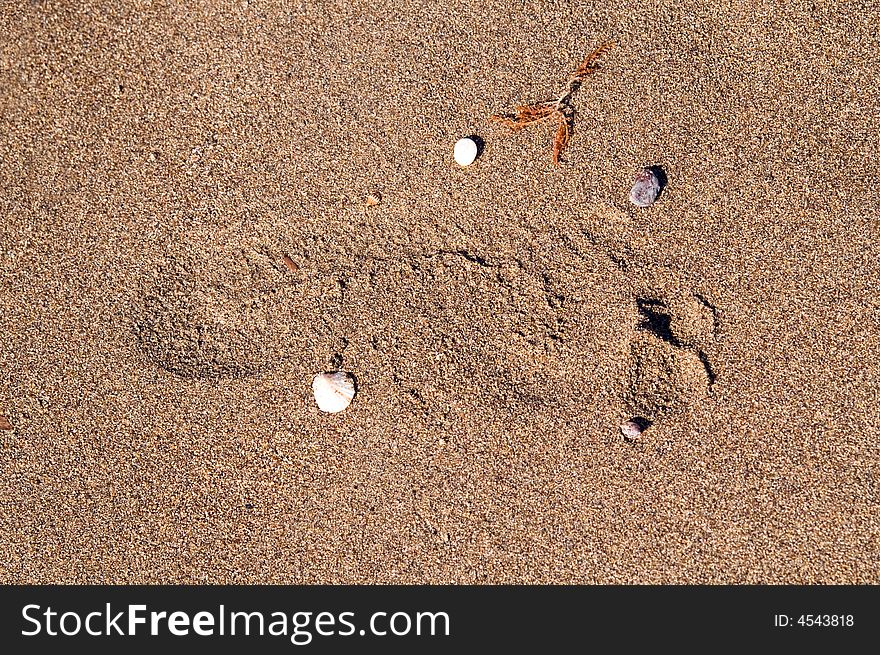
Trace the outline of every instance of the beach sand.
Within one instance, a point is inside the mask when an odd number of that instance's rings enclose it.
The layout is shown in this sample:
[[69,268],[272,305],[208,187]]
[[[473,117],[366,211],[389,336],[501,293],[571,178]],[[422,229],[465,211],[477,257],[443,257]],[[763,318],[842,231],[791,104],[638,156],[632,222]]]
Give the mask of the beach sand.
[[[60,1],[3,2],[0,21],[0,408],[12,430],[0,430],[0,580],[12,583],[880,583],[880,419],[880,278],[878,148],[880,116],[880,10],[870,2],[467,2]],[[558,168],[551,163],[553,128],[532,127],[513,134],[488,116],[558,96],[578,62],[607,39],[616,43],[574,97],[574,134]],[[318,411],[310,387],[314,374],[338,369],[353,373],[358,393],[348,410],[332,415]],[[644,165],[662,165],[669,183],[654,206],[639,210],[627,200],[634,176]],[[470,168],[453,164],[452,144],[467,134],[481,137],[485,150]],[[653,422],[640,437],[627,441],[617,427],[635,415]]]

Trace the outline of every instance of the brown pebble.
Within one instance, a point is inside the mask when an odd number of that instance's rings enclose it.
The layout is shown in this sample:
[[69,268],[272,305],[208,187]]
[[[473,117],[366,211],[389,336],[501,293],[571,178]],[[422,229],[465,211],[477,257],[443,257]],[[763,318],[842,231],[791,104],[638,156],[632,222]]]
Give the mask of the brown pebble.
[[4,416],[0,415],[0,430],[9,431],[15,429],[8,419]]
[[290,271],[295,272],[299,271],[299,265],[294,262],[288,255],[284,255],[283,258],[285,265]]

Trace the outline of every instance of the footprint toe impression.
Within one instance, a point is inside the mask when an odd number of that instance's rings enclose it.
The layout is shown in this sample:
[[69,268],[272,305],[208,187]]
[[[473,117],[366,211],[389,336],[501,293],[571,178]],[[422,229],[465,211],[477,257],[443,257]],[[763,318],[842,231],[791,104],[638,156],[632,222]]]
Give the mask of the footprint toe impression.
[[662,298],[640,297],[635,300],[640,319],[631,344],[631,360],[630,383],[626,399],[631,411],[656,418],[677,410],[683,409],[690,403],[709,396],[716,379],[716,373],[704,348],[714,328],[714,322],[706,320],[706,313],[700,309],[701,303],[694,301],[673,304]]

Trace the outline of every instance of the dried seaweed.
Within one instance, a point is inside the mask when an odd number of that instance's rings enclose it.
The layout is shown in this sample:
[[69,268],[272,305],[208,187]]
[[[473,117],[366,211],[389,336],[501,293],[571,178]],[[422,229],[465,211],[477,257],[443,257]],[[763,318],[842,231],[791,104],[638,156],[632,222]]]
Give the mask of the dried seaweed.
[[573,129],[574,109],[571,103],[571,99],[586,77],[598,70],[598,59],[613,46],[613,42],[606,42],[588,54],[571,76],[567,84],[565,92],[555,101],[548,101],[516,107],[514,115],[492,115],[489,121],[498,123],[514,131],[518,131],[527,126],[547,122],[556,124],[552,158],[554,165],[559,166],[561,153],[569,146]]

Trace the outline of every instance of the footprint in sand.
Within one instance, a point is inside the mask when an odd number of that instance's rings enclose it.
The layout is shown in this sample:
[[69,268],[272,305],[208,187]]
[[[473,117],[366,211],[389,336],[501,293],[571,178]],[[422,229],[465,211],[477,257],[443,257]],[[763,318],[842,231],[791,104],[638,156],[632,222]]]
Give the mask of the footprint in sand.
[[[156,365],[174,374],[192,379],[238,377],[280,370],[293,379],[308,379],[324,366],[370,372],[364,378],[365,392],[374,384],[373,402],[410,402],[431,416],[451,404],[479,406],[487,412],[522,412],[524,422],[543,412],[548,416],[578,415],[589,396],[604,394],[609,402],[619,393],[630,414],[656,420],[710,395],[717,375],[711,360],[720,314],[706,298],[694,294],[670,271],[632,263],[632,253],[586,233],[561,238],[570,254],[546,259],[559,248],[537,248],[522,259],[493,258],[465,250],[446,250],[395,258],[352,257],[345,261],[325,261],[315,253],[302,254],[299,271],[285,265],[280,244],[217,242],[213,235],[196,236],[166,256],[165,265],[148,278],[134,324],[140,350]],[[625,382],[615,382],[614,368],[626,370]],[[618,329],[631,321],[632,332]],[[581,391],[571,394],[573,379]]]

